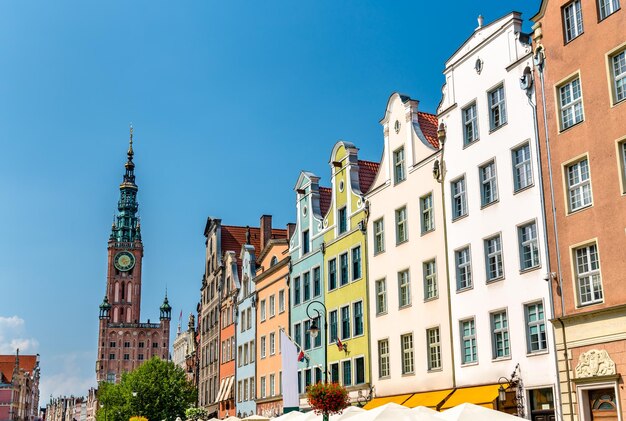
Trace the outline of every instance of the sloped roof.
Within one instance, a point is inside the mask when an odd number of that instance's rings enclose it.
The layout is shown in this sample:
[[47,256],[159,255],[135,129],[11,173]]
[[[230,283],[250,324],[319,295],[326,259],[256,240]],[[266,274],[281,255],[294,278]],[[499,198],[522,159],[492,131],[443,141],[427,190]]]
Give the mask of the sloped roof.
[[[15,365],[15,355],[0,355],[0,375],[5,378],[7,382],[11,382]],[[20,368],[28,372],[32,373],[36,365],[37,361],[37,355],[19,355],[19,362]]]
[[319,189],[320,199],[320,209],[322,216],[325,216],[329,209],[331,204],[332,190],[331,188],[327,187],[321,187],[320,185]]
[[429,143],[434,147],[438,149],[439,147],[438,136],[437,138],[438,121],[436,115],[428,113],[422,112],[418,112],[418,122],[423,133]]
[[358,160],[359,170],[359,183],[360,189],[363,194],[367,193],[374,181],[380,164],[376,162],[362,160]]

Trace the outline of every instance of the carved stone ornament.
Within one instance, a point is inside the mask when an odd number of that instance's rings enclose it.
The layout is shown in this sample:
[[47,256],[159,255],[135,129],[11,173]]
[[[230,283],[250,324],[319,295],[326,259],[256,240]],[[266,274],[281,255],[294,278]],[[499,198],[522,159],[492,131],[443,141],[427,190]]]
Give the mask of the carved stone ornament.
[[616,374],[616,367],[606,350],[599,350],[593,349],[580,355],[578,364],[575,369],[576,374],[576,378],[586,378],[590,377],[614,375]]

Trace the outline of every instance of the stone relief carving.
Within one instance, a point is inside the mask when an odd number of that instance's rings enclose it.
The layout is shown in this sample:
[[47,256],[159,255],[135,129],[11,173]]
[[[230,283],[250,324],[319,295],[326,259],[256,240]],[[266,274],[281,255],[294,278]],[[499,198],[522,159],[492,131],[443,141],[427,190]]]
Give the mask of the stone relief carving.
[[578,364],[575,369],[576,374],[576,378],[583,378],[612,375],[616,374],[616,368],[614,363],[606,350],[599,350],[593,349],[580,355]]

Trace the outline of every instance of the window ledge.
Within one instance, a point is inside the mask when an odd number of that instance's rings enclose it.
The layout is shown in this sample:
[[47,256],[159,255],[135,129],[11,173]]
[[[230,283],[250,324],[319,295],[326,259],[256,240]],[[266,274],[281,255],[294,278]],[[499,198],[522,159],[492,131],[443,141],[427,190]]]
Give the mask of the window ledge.
[[373,255],[374,257],[382,254],[386,251],[383,249],[384,250],[376,251],[375,251]]
[[401,310],[406,309],[411,307],[413,305],[410,303],[408,304],[406,304],[402,306],[398,306],[400,307],[397,309]]
[[468,143],[464,142],[466,141],[464,140],[462,149],[465,149],[470,147],[475,144],[479,141],[480,141],[480,138],[477,138]]
[[396,242],[396,246],[398,246],[408,243],[408,238],[400,242]]
[[541,264],[538,264],[538,265],[523,269],[520,269],[519,272],[520,274],[524,274],[532,272],[537,270],[541,268]]
[[573,38],[564,42],[564,46],[568,45],[574,41],[579,38],[583,35],[584,35],[584,29],[582,32],[577,35]]
[[459,294],[457,293],[462,293],[473,289],[473,285],[467,287],[465,287],[461,289],[457,289],[456,293]]
[[600,300],[586,303],[581,303],[576,306],[576,309],[579,309],[589,307],[595,305],[603,304],[604,303],[604,299]]
[[593,207],[593,200],[590,204],[579,208],[575,210],[571,210],[566,213],[566,216],[570,216],[581,212]]
[[490,202],[485,204],[481,204],[481,208],[480,209],[482,210],[487,208],[498,203],[499,203],[500,199],[498,198],[496,198],[496,199]]
[[385,376],[379,377],[379,380],[386,380],[390,379],[390,376],[389,375]]
[[426,298],[424,300],[425,303],[428,302],[434,301],[438,299],[439,298],[438,294],[432,297]]
[[486,285],[489,285],[499,283],[500,281],[504,281],[505,279],[504,275],[497,278],[490,279],[486,280]]
[[462,368],[465,367],[477,366],[479,364],[478,361],[473,361],[475,362],[461,363],[461,366]]
[[431,369],[427,370],[427,373],[436,373],[441,372],[444,370],[441,368],[433,368],[435,369]]
[[527,352],[526,355],[528,357],[532,357],[536,356],[545,355],[549,354],[549,350],[547,348],[544,350],[535,351],[531,352]]
[[383,311],[385,312],[376,313],[376,317],[383,316],[387,315],[388,313],[387,311]]
[[467,218],[469,216],[469,212],[466,211],[466,213],[462,215],[455,217],[452,218],[451,221],[453,223],[465,218]]
[[430,233],[435,232],[435,228],[431,228],[433,229],[430,229],[426,231],[422,231],[421,234],[422,237]]
[[507,121],[494,128],[490,128],[489,133],[490,135],[495,132],[504,127],[508,124],[508,118]]
[[526,186],[513,191],[513,195],[516,195],[532,189],[535,185],[534,181],[528,185]]
[[415,372],[410,372],[408,373],[404,373],[403,372],[402,377],[406,377],[415,376]]
[[[580,121],[566,128],[559,127],[558,135],[559,133],[559,135],[573,129],[574,128],[580,125],[585,122],[584,116],[583,115],[583,119]],[[559,105],[559,112],[561,108]]]
[[508,356],[493,358],[492,361],[493,362],[510,361],[512,359],[511,355],[508,355]]
[[612,100],[611,108],[613,108],[625,103],[626,103],[626,98],[625,98],[615,102],[613,101]]

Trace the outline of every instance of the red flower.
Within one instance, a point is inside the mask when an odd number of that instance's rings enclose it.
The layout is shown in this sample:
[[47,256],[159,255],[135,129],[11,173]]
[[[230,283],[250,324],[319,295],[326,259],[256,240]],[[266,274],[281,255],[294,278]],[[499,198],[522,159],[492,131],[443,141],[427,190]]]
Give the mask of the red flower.
[[350,405],[347,389],[339,384],[337,383],[323,383],[321,382],[307,387],[307,395],[309,403],[317,415],[324,414],[340,414],[344,409]]

